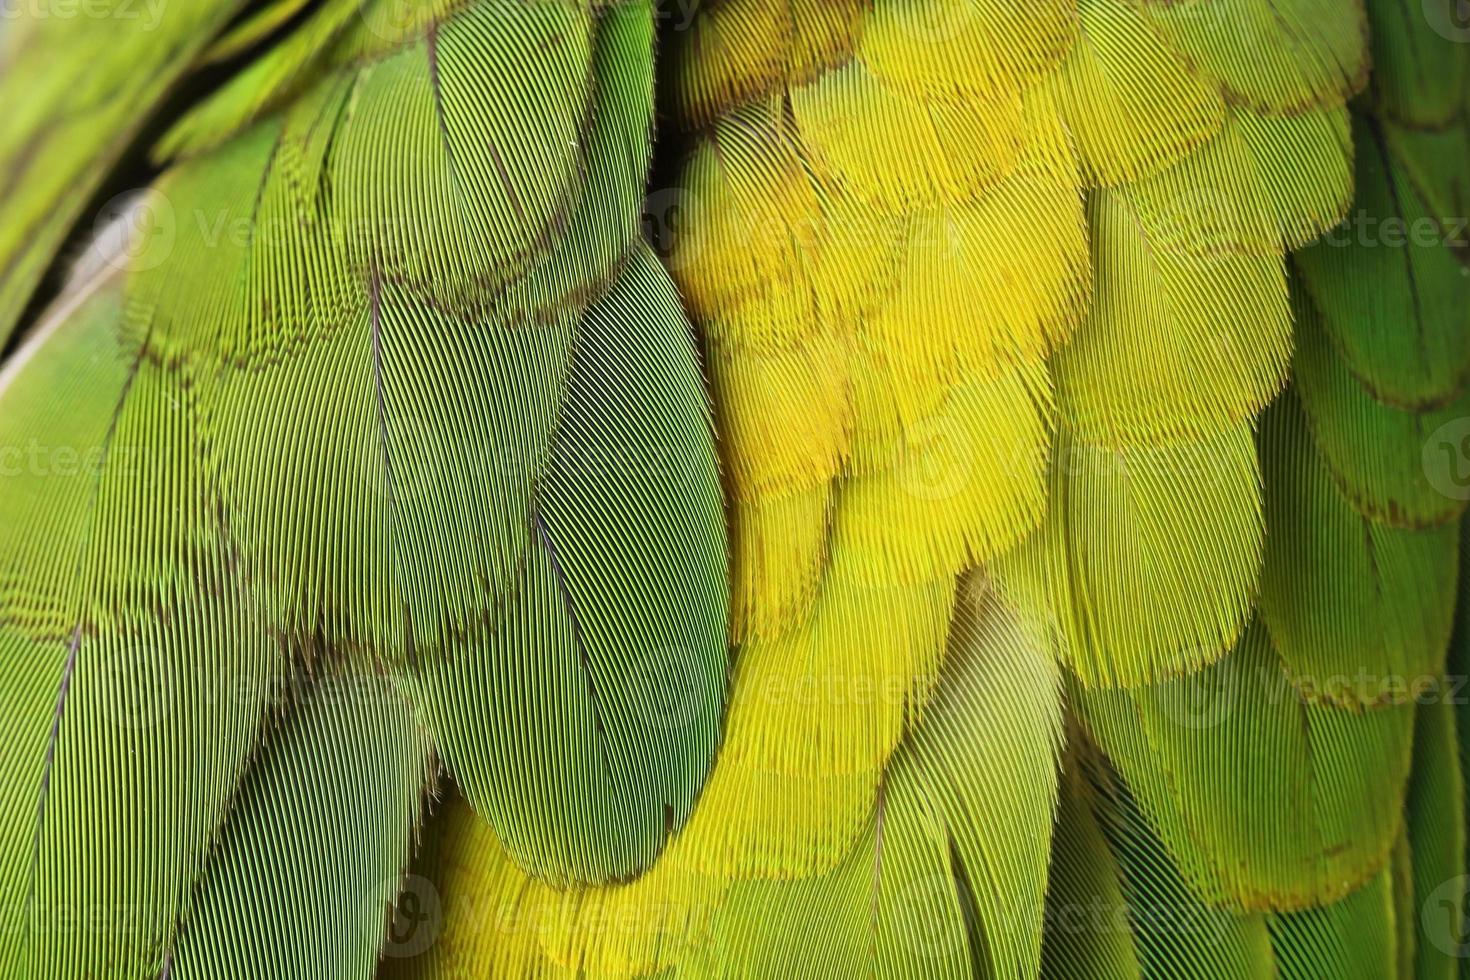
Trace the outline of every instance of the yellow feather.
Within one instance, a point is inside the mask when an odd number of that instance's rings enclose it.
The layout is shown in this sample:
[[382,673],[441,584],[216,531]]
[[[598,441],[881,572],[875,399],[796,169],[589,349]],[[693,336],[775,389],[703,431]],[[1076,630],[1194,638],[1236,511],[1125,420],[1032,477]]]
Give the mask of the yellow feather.
[[984,103],[1011,97],[1054,67],[1073,45],[1078,31],[1076,0],[1036,0],[1022,4],[1011,0],[957,0],[919,3],[908,0],[875,0],[858,48],[858,58],[878,77],[911,95],[931,102]]
[[[1052,361],[1061,415],[1091,442],[1110,446],[1128,446],[1192,438],[1250,419],[1282,388],[1289,370],[1291,323],[1284,262],[1278,253],[1258,254],[1267,228],[1263,215],[1249,220],[1245,212],[1216,209],[1217,225],[1198,211],[1203,202],[1186,190],[1170,204],[1167,187],[1134,185],[1124,190],[1097,190],[1090,202],[1095,299],[1089,318]],[[1242,184],[1217,183],[1231,202]],[[1183,178],[1174,187],[1193,187]],[[1163,185],[1165,177],[1144,183]]]
[[1215,133],[1223,122],[1225,105],[1213,85],[1199,77],[1130,0],[1080,0],[1081,38],[1059,71],[1047,77],[1076,143],[1089,184],[1111,185],[1138,179],[1167,165]]
[[968,199],[1010,172],[1019,160],[1022,146],[1022,117],[1019,91],[983,104],[934,104],[922,101],[883,83],[858,64],[851,63],[792,91],[789,100],[814,172],[823,182],[840,183],[853,195],[895,213],[918,205]]
[[730,518],[732,595],[731,638],[737,644],[750,638],[777,636],[800,625],[815,600],[827,552],[831,487],[825,483],[808,489],[731,501]]
[[1172,0],[1142,5],[1150,18],[1178,49],[1204,73],[1217,81],[1230,101],[1270,113],[1294,113],[1314,107],[1340,107],[1366,83],[1369,65],[1366,19],[1363,4],[1338,0]]
[[1285,249],[1299,249],[1326,233],[1349,214],[1354,194],[1354,156],[1349,113],[1345,105],[1333,108],[1279,116],[1261,115],[1247,109],[1235,109],[1232,118],[1250,154],[1253,169],[1269,203]]
[[1061,655],[1086,685],[1133,686],[1200,669],[1225,655],[1246,623],[1256,594],[1264,537],[1259,464],[1249,422],[1244,422],[1193,443],[1112,451],[1062,434],[1051,474],[1051,508],[1040,530],[1015,550],[990,565],[1003,593],[1033,619],[1050,623]]
[[[852,556],[865,581],[874,583],[919,582],[949,576],[1011,547],[1040,522],[1047,499],[1043,473],[1050,448],[1051,407],[1048,375],[1041,361],[1024,362],[992,379],[980,378],[937,390],[936,402],[919,415],[905,397],[914,391],[880,382],[858,414],[870,430],[859,435],[851,473],[838,493],[833,552]],[[871,404],[873,399],[891,399],[887,405]]]
[[710,385],[735,496],[746,498],[809,488],[838,476],[847,453],[849,402],[844,343],[828,335],[816,335],[789,349],[766,353],[743,351],[733,354],[713,344],[709,364]]

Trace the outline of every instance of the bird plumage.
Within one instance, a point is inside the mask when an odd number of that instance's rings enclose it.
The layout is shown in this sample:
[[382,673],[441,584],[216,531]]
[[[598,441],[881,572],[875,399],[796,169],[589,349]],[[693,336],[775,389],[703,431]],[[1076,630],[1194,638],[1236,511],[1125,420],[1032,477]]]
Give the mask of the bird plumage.
[[[1462,967],[1465,876],[1463,515],[1470,366],[1465,230],[1466,47],[1447,0],[713,0],[678,17],[650,0],[276,0],[258,4],[177,4],[113,37],[40,19],[19,29],[0,82],[32,98],[0,132],[12,192],[0,206],[0,331],[23,328],[0,372],[0,443],[20,464],[0,489],[0,892],[0,975],[22,977],[1142,977],[1451,977]],[[73,230],[94,193],[140,173],[146,182],[63,282]],[[98,928],[57,924],[92,909]]]

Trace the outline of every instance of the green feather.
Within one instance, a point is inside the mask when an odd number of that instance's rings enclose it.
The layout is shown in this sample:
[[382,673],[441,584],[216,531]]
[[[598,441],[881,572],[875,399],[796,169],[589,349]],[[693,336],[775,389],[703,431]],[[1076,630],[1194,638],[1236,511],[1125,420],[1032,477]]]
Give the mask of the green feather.
[[1467,951],[1464,929],[1465,901],[1470,879],[1466,879],[1466,804],[1455,703],[1463,677],[1448,681],[1433,699],[1419,708],[1415,739],[1415,763],[1406,803],[1406,840],[1411,852],[1412,891],[1410,932],[1418,934],[1414,975],[1424,979],[1449,980],[1457,975],[1459,963]]
[[1426,529],[1452,521],[1465,509],[1465,503],[1443,492],[1426,467],[1425,447],[1437,431],[1470,414],[1470,388],[1442,409],[1428,412],[1405,411],[1377,401],[1350,372],[1323,328],[1320,313],[1299,287],[1294,292],[1296,318],[1295,387],[1317,450],[1343,495],[1366,518],[1375,523],[1410,529]]
[[1154,976],[1206,980],[1268,976],[1272,973],[1271,952],[1263,915],[1241,915],[1206,904],[1190,886],[1126,786],[1088,744],[1074,744],[1069,776],[1064,780],[1061,812],[1054,840],[1051,889],[1048,894],[1042,976],[1120,980]]
[[1454,0],[1370,0],[1366,4],[1375,70],[1370,81],[1372,98],[1378,111],[1399,121],[1436,128],[1452,121],[1465,103],[1467,68],[1470,64],[1463,17]]
[[[85,4],[34,3],[8,10],[3,40],[0,102],[9,107],[0,120],[0,166],[4,193],[0,195],[0,344],[8,338],[57,257],[73,225],[85,217],[84,210],[149,118],[195,63],[212,36],[242,4],[243,0],[167,2],[163,0],[90,0]],[[112,208],[105,208],[100,218],[114,217]]]
[[[691,810],[718,741],[726,673],[726,540],[709,411],[678,296],[637,235],[652,118],[652,15],[645,3],[597,13],[577,3],[480,4],[373,40],[357,17],[289,98],[256,104],[168,169],[127,217],[157,234],[104,246],[0,377],[0,448],[38,446],[50,456],[0,493],[0,646],[12,666],[0,781],[0,884],[8,890],[0,974],[49,976],[314,972],[360,976],[375,964],[382,934],[342,911],[371,889],[380,921],[409,855],[430,752],[436,749],[524,866],[561,881],[622,879],[645,869]],[[132,909],[129,932],[54,929],[56,909]],[[303,674],[308,692],[279,719],[270,714],[273,684]],[[321,701],[343,678],[377,691],[367,703]],[[280,936],[252,930],[265,920],[301,924]],[[58,449],[82,456],[58,469]],[[327,860],[347,840],[351,860]]]
[[[725,684],[724,534],[715,493],[715,469],[692,350],[666,276],[646,249],[638,248],[612,290],[585,313],[565,387],[569,390],[523,536],[518,580],[494,630],[424,664],[405,677],[468,798],[493,824],[513,855],[531,872],[555,879],[601,880],[649,868],[667,832],[683,824],[716,746]],[[678,599],[663,588],[667,580],[702,583],[702,591]],[[554,779],[543,768],[555,759]]]
[[1362,888],[1337,903],[1269,918],[1269,929],[1280,980],[1316,980],[1327,977],[1345,980],[1371,980],[1399,976],[1398,910],[1394,888],[1393,869],[1387,869]]
[[[8,666],[6,736],[0,744],[0,885],[7,895],[6,926],[0,941],[0,973],[64,977],[157,972],[258,732],[271,677],[281,669],[282,653],[257,621],[209,524],[213,502],[201,477],[202,438],[197,404],[158,363],[116,347],[120,305],[115,272],[108,272],[48,317],[0,378],[0,447],[27,452],[0,501],[0,552],[8,556],[0,594],[0,640]],[[93,925],[65,924],[80,913],[100,917]]]
[[227,822],[220,829],[176,946],[167,954],[170,978],[298,976],[341,978],[372,976],[381,952],[433,940],[423,907],[408,906],[395,916],[395,902],[435,902],[436,896],[409,883],[410,900],[398,897],[412,852],[424,795],[434,782],[429,741],[389,681],[368,667],[324,663],[316,677],[283,677],[284,716],[273,726],[236,793]]
[[1343,495],[1313,443],[1298,399],[1291,391],[1265,414],[1260,438],[1267,507],[1267,553],[1261,581],[1261,615],[1287,667],[1306,696],[1330,700],[1351,707],[1403,702],[1413,696],[1418,686],[1439,676],[1450,635],[1457,593],[1458,524],[1420,530],[1396,528],[1362,516]]
[[1414,712],[1411,704],[1360,714],[1305,701],[1265,629],[1257,621],[1225,660],[1188,677],[1131,691],[1109,691],[1072,685],[1076,706],[1089,731],[1129,785],[1193,888],[1213,902],[1250,910],[1296,908],[1334,900],[1380,871],[1399,828],[1403,790],[1409,774]]
[[[1470,281],[1452,243],[1464,240],[1466,230],[1455,209],[1442,206],[1466,198],[1447,182],[1464,185],[1464,173],[1420,163],[1417,158],[1436,146],[1433,138],[1415,137],[1392,122],[1354,112],[1357,196],[1350,221],[1296,255],[1296,266],[1325,327],[1349,369],[1375,398],[1404,409],[1421,410],[1439,407],[1456,398],[1470,375]],[[1463,137],[1452,140],[1463,154]],[[1431,174],[1438,178],[1432,183],[1423,182]]]

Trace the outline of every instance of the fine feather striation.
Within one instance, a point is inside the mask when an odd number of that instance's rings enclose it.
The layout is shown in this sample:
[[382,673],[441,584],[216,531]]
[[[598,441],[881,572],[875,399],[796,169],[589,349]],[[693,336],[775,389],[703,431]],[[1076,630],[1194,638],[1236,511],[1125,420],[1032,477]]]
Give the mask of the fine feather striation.
[[4,200],[0,207],[0,344],[8,340],[57,259],[57,255],[88,204],[148,121],[198,62],[211,37],[245,4],[240,0],[139,3],[134,0],[100,0],[84,8],[35,4],[10,12],[0,44],[0,96],[11,109],[0,124],[0,172],[4,172]]
[[1044,976],[1128,978],[1159,975],[1206,978],[1325,977],[1367,978],[1399,975],[1400,966],[1412,962],[1413,908],[1400,902],[1399,882],[1408,874],[1408,848],[1399,846],[1395,864],[1343,899],[1293,913],[1234,912],[1205,904],[1191,889],[1124,782],[1088,746],[1078,760],[1070,786],[1064,779],[1061,823],[1055,835],[1043,963]]
[[1333,902],[1379,873],[1398,835],[1413,740],[1413,704],[1360,714],[1309,702],[1293,682],[1297,678],[1258,621],[1225,659],[1186,678],[1133,691],[1074,688],[1075,705],[1085,727],[1130,786],[1133,794],[1193,889],[1214,904],[1250,911],[1296,909]]
[[[950,657],[930,701],[884,774],[877,807],[844,858],[829,871],[792,881],[730,879],[692,869],[690,840],[709,846],[703,826],[691,823],[651,873],[632,885],[560,895],[520,873],[495,852],[494,842],[452,809],[444,817],[455,847],[438,852],[422,870],[459,914],[445,916],[443,940],[412,962],[394,963],[393,976],[456,977],[524,971],[529,975],[654,975],[670,967],[687,976],[969,976],[976,966],[1010,976],[1037,972],[1048,836],[1018,832],[1052,824],[1062,727],[1058,679],[1041,637],[980,580],[966,582],[954,623]],[[467,910],[498,895],[494,926]],[[974,738],[975,731],[1006,732],[1005,737]],[[1017,909],[1029,909],[1030,921],[1016,921]]]
[[1416,727],[1414,768],[1406,801],[1405,839],[1411,855],[1412,906],[1418,917],[1414,975],[1427,978],[1454,978],[1462,968],[1465,938],[1463,934],[1464,890],[1456,880],[1466,866],[1466,801],[1460,749],[1463,711],[1452,697],[1443,697],[1420,709]]
[[[902,974],[902,958],[886,962],[865,859],[892,812],[894,774],[952,680],[956,632],[936,628],[966,604],[960,576],[980,565],[994,595],[1063,665],[1078,718],[1128,784],[1134,834],[1174,883],[1149,898],[1161,915],[1192,905],[1238,935],[1238,947],[1194,968],[1202,976],[1397,968],[1411,959],[1405,895],[1411,861],[1401,816],[1413,748],[1414,696],[1384,681],[1440,671],[1455,585],[1442,559],[1457,534],[1442,527],[1458,508],[1419,500],[1419,520],[1386,520],[1368,505],[1408,484],[1408,443],[1367,450],[1359,415],[1332,416],[1339,444],[1319,449],[1308,380],[1291,387],[1304,289],[1286,258],[1349,215],[1362,170],[1360,121],[1368,60],[1366,13],[1359,3],[874,3],[871,8],[730,0],[696,13],[690,30],[670,33],[671,100],[689,150],[665,220],[679,223],[668,264],[705,341],[731,511],[733,683],[725,743],[691,820],[645,877],[613,888],[579,889],[540,950],[548,962],[594,975],[746,975],[783,967],[798,975]],[[1169,971],[1170,935],[1112,954],[1123,975]],[[1208,727],[1177,723],[1228,674],[1245,693]],[[1385,563],[1336,563],[1364,547],[1345,531],[1372,520]],[[1301,797],[1289,833],[1265,837],[1285,792]],[[980,964],[995,952],[973,912],[965,935]],[[1332,466],[1333,450],[1367,474],[1355,495]],[[891,696],[867,702],[847,695],[876,685]],[[500,863],[483,873],[519,894]],[[609,920],[638,923],[627,935],[598,927]],[[1023,923],[1019,892],[999,903]],[[1370,678],[1333,681],[1348,663]]]
[[[1459,522],[1421,529],[1405,529],[1382,523],[1359,512],[1339,490],[1310,435],[1294,391],[1274,406],[1263,424],[1261,439],[1267,479],[1267,522],[1272,531],[1262,581],[1261,614],[1303,694],[1360,707],[1409,700],[1421,683],[1432,682],[1442,671],[1457,601]],[[1423,449],[1418,440],[1405,444],[1406,450]]]
[[[286,668],[285,652],[249,613],[249,602],[210,526],[211,498],[200,472],[203,449],[197,404],[153,365],[121,355],[114,342],[122,310],[118,274],[113,270],[42,328],[2,382],[0,417],[10,476],[0,501],[6,560],[0,595],[0,629],[7,665],[0,866],[7,898],[0,968],[10,976],[136,975],[160,969],[260,729],[272,682]],[[83,929],[74,921],[84,908],[98,920]]]
[[[14,497],[13,572],[0,581],[0,638],[20,669],[0,873],[38,896],[0,954],[45,973],[369,972],[379,951],[408,975],[1020,975],[1377,976],[1446,969],[1433,953],[1449,929],[1416,916],[1461,869],[1456,789],[1437,776],[1457,732],[1417,701],[1441,676],[1456,597],[1460,506],[1425,454],[1463,401],[1459,252],[1446,234],[1408,248],[1331,235],[1287,261],[1346,214],[1444,225],[1460,200],[1461,106],[1409,62],[1457,67],[1464,54],[1401,4],[1347,0],[817,3],[731,0],[701,8],[667,54],[674,112],[691,149],[667,218],[680,224],[668,281],[635,239],[653,107],[647,5],[481,2],[415,7],[318,5],[158,147],[172,166],[143,202],[168,230],[0,375],[13,440],[141,447],[143,463],[73,485],[33,471]],[[437,756],[459,786],[398,906],[448,898],[440,937],[411,959],[389,914]],[[130,939],[45,930],[49,903],[165,895]],[[177,671],[161,740],[107,734],[118,703]],[[216,711],[203,686],[234,670],[306,679],[279,713],[261,695]],[[132,851],[97,850],[95,822],[163,788],[167,802],[138,825]],[[679,300],[702,331],[724,466],[718,474]],[[243,21],[206,56],[246,49],[295,18],[288,4]],[[347,862],[324,863],[321,849],[365,823],[372,839]],[[342,676],[367,692],[340,706],[313,697]],[[304,929],[229,940],[281,912]],[[74,383],[83,394],[73,414],[51,412],[51,392]],[[182,745],[198,760],[186,786],[167,758]],[[1380,73],[1365,85],[1369,21]],[[127,677],[98,673],[121,650]],[[717,488],[731,500],[727,546]]]
[[[253,232],[221,248],[184,248],[202,288],[180,293],[173,262],[142,270],[131,280],[130,329],[156,340],[157,357],[200,380],[221,451],[215,477],[265,618],[291,637],[323,635],[334,648],[364,651],[392,666],[461,786],[526,867],[559,881],[622,878],[649,866],[667,834],[684,821],[714,748],[724,690],[725,545],[708,424],[675,295],[632,241],[648,149],[650,18],[634,4],[595,20],[576,4],[541,3],[508,20],[496,4],[468,8],[377,60],[329,72],[289,107],[167,175],[159,190],[176,206],[235,192]],[[513,72],[528,50],[540,53],[537,73]],[[520,127],[531,107],[545,107],[536,134]],[[272,446],[275,466],[261,468],[257,446]],[[548,759],[558,759],[556,781],[540,775]],[[544,685],[544,699],[526,699],[525,685]]]
[[292,678],[282,691],[286,707],[238,788],[228,821],[221,828],[176,943],[165,958],[165,975],[184,979],[276,975],[346,978],[371,976],[384,949],[411,941],[405,922],[422,910],[404,906],[421,897],[411,891],[401,896],[404,875],[417,838],[423,797],[434,786],[437,768],[429,738],[390,681],[372,668],[333,665],[312,678]]
[[[1453,244],[1445,235],[1379,240],[1378,231],[1454,199],[1454,175],[1422,166],[1429,157],[1385,147],[1375,134],[1391,124],[1368,98],[1352,107],[1358,195],[1347,223],[1293,259],[1294,382],[1261,417],[1257,430],[1264,530],[1255,621],[1229,657],[1195,675],[1118,694],[1078,687],[1080,712],[1103,749],[1134,789],[1137,804],[1199,895],[1229,908],[1298,911],[1308,925],[1318,908],[1405,861],[1397,857],[1415,706],[1448,695],[1443,672],[1458,597],[1459,501],[1433,451],[1464,392],[1453,365],[1428,351],[1461,349],[1452,338],[1462,313],[1436,283],[1452,290],[1464,276]],[[1316,942],[1313,933],[1291,931],[1289,950]],[[1457,129],[1411,137],[1451,145]],[[1281,962],[1280,972],[1316,976],[1315,968]],[[1288,820],[1280,817],[1279,800],[1296,797]],[[1446,60],[1460,55],[1441,40],[1436,49]],[[1453,210],[1441,208],[1432,223],[1438,230]],[[1413,951],[1400,942],[1398,957],[1412,962]],[[1371,377],[1359,368],[1374,349]],[[1419,204],[1407,211],[1398,188]]]
[[[651,13],[636,4],[597,14],[571,3],[468,7],[380,50],[366,46],[240,130],[174,164],[128,213],[157,219],[61,301],[0,377],[4,447],[38,447],[0,494],[6,540],[0,574],[0,639],[9,660],[0,870],[9,893],[0,972],[39,977],[307,973],[363,977],[377,964],[434,769],[443,763],[526,868],[560,882],[623,879],[648,867],[689,811],[714,752],[726,692],[726,543],[708,408],[676,293],[636,236],[651,118]],[[104,909],[129,919],[88,930],[60,927],[71,909]],[[530,107],[545,106],[546,127],[528,134],[522,124]],[[295,928],[273,933],[258,924],[282,918]]]

